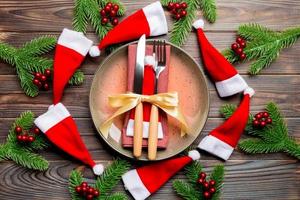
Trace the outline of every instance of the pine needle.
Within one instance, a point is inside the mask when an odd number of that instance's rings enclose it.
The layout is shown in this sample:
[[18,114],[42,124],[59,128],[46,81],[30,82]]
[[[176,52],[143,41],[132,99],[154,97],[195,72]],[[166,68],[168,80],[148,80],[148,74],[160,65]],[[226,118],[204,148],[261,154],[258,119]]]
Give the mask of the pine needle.
[[217,15],[216,9],[216,4],[215,0],[200,0],[200,6],[203,12],[204,17],[211,23],[214,23],[216,21]]
[[173,183],[173,187],[177,193],[179,195],[183,198],[187,200],[197,200],[201,199],[201,194],[194,189],[191,185],[181,180],[175,180]]
[[217,200],[220,199],[221,191],[223,185],[224,177],[224,166],[222,165],[218,165],[216,166],[215,166],[212,173],[211,172],[210,178],[211,180],[215,180],[216,182],[216,186],[215,184],[216,191],[213,195],[211,199],[213,200]]

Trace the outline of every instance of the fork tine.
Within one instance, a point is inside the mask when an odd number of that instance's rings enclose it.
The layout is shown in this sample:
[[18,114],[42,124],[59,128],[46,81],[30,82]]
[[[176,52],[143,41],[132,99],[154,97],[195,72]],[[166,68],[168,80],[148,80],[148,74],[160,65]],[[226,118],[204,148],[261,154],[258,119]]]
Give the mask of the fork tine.
[[166,43],[164,39],[163,46],[163,62],[165,66],[166,63]]
[[162,63],[163,59],[163,48],[162,41],[160,41],[160,63]]

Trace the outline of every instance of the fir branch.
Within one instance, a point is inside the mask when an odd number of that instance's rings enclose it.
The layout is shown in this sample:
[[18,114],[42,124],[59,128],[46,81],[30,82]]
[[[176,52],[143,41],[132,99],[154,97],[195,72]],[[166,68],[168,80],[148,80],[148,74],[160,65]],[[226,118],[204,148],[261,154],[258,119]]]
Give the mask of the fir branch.
[[42,37],[34,38],[34,39],[30,41],[25,43],[22,48],[22,49],[27,55],[38,56],[39,56],[46,53],[50,51],[54,48],[57,41],[56,37],[52,36],[40,36]]
[[201,172],[203,168],[201,164],[200,163],[195,161],[196,162],[193,162],[190,166],[189,164],[186,168],[186,174],[190,183],[192,184],[196,184],[199,177],[199,175]]
[[182,197],[187,200],[197,200],[202,199],[201,196],[201,194],[194,189],[191,185],[181,180],[175,180],[173,183],[173,187],[178,194]]
[[[253,24],[249,24],[241,25],[238,30],[238,34],[246,39],[247,39],[247,45],[244,50],[244,52],[247,56],[245,60],[256,60],[250,66],[249,73],[253,75],[259,74],[262,70],[270,65],[279,55],[282,49],[287,48],[293,45],[299,39],[300,35],[300,27],[293,28],[287,29],[281,32],[276,32],[269,29],[258,24]],[[223,54],[229,62],[233,63],[239,61],[239,57],[230,49],[226,49]]]
[[203,12],[204,17],[211,23],[214,23],[216,21],[217,15],[216,8],[216,4],[215,0],[200,0],[200,6]]
[[81,85],[83,83],[84,79],[84,74],[79,68],[73,75],[69,81],[68,83],[71,85]]
[[85,4],[86,0],[75,0],[74,14],[73,21],[73,29],[76,31],[86,33],[87,26],[88,22],[88,18],[85,12],[86,8],[85,9]]
[[[253,115],[250,114],[248,122],[245,131],[250,135],[258,138],[245,139],[240,141],[238,147],[243,151],[250,154],[259,153],[266,153],[285,152],[298,159],[300,159],[300,146],[293,138],[288,135],[288,129],[286,124],[278,108],[275,103],[271,102],[267,104],[266,109],[270,115],[272,119],[272,124],[267,125],[265,128],[261,129],[253,128],[252,123]],[[235,111],[236,107],[232,105],[226,105],[222,107],[221,112],[225,118],[229,118]]]
[[75,187],[79,185],[83,182],[83,178],[81,172],[78,171],[78,170],[75,170],[71,171],[69,178],[69,191],[71,195],[72,200],[80,200],[84,198],[82,198],[76,193],[75,188]]
[[7,138],[6,143],[0,145],[0,160],[12,160],[18,164],[24,167],[31,169],[43,171],[48,169],[49,165],[48,161],[33,152],[34,151],[45,149],[49,145],[44,135],[42,134],[35,136],[36,140],[29,144],[21,144],[17,141],[16,136],[17,136],[14,130],[16,126],[21,126],[23,130],[30,130],[33,125],[34,118],[34,114],[30,111],[26,111],[21,113],[20,117],[15,120],[10,129]]
[[108,167],[106,169],[103,174],[99,177],[97,178],[96,183],[96,188],[98,188],[101,192],[102,194],[106,194],[111,191],[111,190],[119,181],[121,177],[129,168],[129,164],[127,161],[123,160],[117,159]]
[[215,184],[216,191],[213,195],[211,199],[213,200],[217,200],[220,199],[221,191],[223,185],[224,177],[224,166],[222,165],[218,165],[214,167],[213,171],[210,176],[211,181],[212,180],[215,180],[216,182],[216,186]]
[[119,7],[119,9],[117,13],[117,16],[123,16],[125,14],[126,10],[126,9],[123,4],[122,4],[120,0],[98,0],[98,2],[101,7],[101,8],[105,8],[103,7],[109,2],[114,3],[112,4],[117,4]]
[[101,195],[99,199],[100,200],[104,199],[107,200],[127,200],[128,198],[126,194],[118,192],[115,193],[107,197],[103,198],[101,198]]

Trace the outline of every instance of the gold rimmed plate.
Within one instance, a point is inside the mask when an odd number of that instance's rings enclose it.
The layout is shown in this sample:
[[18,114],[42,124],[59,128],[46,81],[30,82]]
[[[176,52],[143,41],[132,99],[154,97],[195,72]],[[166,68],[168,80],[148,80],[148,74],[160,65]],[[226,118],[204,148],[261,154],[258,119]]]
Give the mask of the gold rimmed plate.
[[[176,121],[172,118],[168,118],[169,134],[169,141],[166,149],[158,150],[156,160],[162,160],[173,156],[181,152],[191,145],[195,139],[199,136],[205,124],[208,115],[209,107],[209,94],[206,81],[203,73],[198,63],[184,50],[168,42],[171,47],[171,52],[169,70],[168,91],[177,91],[179,95],[180,108],[185,117],[190,130],[189,134],[183,137],[180,136],[180,130]],[[112,137],[105,138],[102,134],[99,129],[100,124],[104,122],[116,110],[109,107],[108,102],[108,96],[116,94],[126,93],[127,85],[127,61],[128,45],[133,44],[131,43],[119,48],[105,59],[101,64],[95,74],[92,83],[89,102],[90,106],[90,110],[94,124],[99,134],[109,146],[121,154],[133,159],[132,148],[122,148],[121,137],[119,141]],[[120,129],[122,129],[124,117],[119,117],[113,123]],[[145,149],[139,160],[143,160],[147,161],[147,149]],[[147,40],[147,44],[152,44],[153,40]]]

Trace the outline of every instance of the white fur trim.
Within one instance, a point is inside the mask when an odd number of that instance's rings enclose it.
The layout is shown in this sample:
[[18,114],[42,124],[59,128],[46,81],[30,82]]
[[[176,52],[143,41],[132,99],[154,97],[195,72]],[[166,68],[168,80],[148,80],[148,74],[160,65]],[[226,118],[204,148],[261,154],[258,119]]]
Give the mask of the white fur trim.
[[[134,134],[134,121],[133,119],[129,119],[127,126],[126,133],[127,136],[133,136]],[[143,138],[148,138],[149,134],[149,122],[144,121],[143,124]],[[162,139],[163,137],[163,131],[161,122],[159,122],[158,125],[158,139]]]
[[86,56],[89,50],[93,43],[93,42],[86,37],[84,35],[82,32],[78,32],[64,28],[58,40],[58,44],[64,46],[73,50],[77,52],[83,56]]
[[[143,200],[150,196],[151,194],[145,186],[139,176],[136,169],[134,169],[127,172],[122,176],[122,181],[123,179],[125,189],[129,191],[134,198],[136,200]],[[155,178],[154,176],[153,178]]]
[[247,88],[248,88],[248,86],[244,79],[238,74],[237,74],[232,77],[228,79],[221,81],[215,83],[217,90],[220,96],[221,97],[225,97],[230,96],[243,91]]
[[70,114],[63,104],[61,103],[57,103],[59,104],[49,106],[49,108],[47,112],[41,115],[37,118],[34,120],[34,124],[44,133],[45,133],[51,128],[66,118],[70,116]]
[[194,160],[199,160],[201,156],[200,153],[196,150],[192,150],[188,152],[188,156]]
[[249,87],[244,90],[244,95],[249,94],[250,97],[252,97],[255,93],[254,89],[253,89]]
[[109,136],[118,143],[120,143],[121,134],[121,130],[116,126],[114,125],[116,124],[112,124],[109,131]]
[[89,55],[92,57],[96,57],[100,56],[101,52],[98,46],[92,46],[89,51]]
[[205,137],[204,137],[200,143],[199,142],[198,148],[199,148],[208,152],[225,160],[228,160],[234,149],[233,147],[221,140],[213,136],[209,135]]
[[168,32],[168,29],[167,22],[163,8],[160,2],[158,1],[155,2],[143,8],[143,11],[145,15],[148,22],[148,24],[150,28],[150,36],[156,36],[169,33]]
[[93,171],[95,175],[101,175],[104,171],[104,166],[101,164],[97,164],[93,167]]
[[198,19],[200,20],[197,20],[192,24],[195,29],[199,29],[199,28],[203,29],[204,27],[204,21],[202,19]]
[[152,65],[150,66],[154,67],[156,63],[154,56],[148,56],[150,55],[146,56],[145,55],[144,64],[145,65]]

